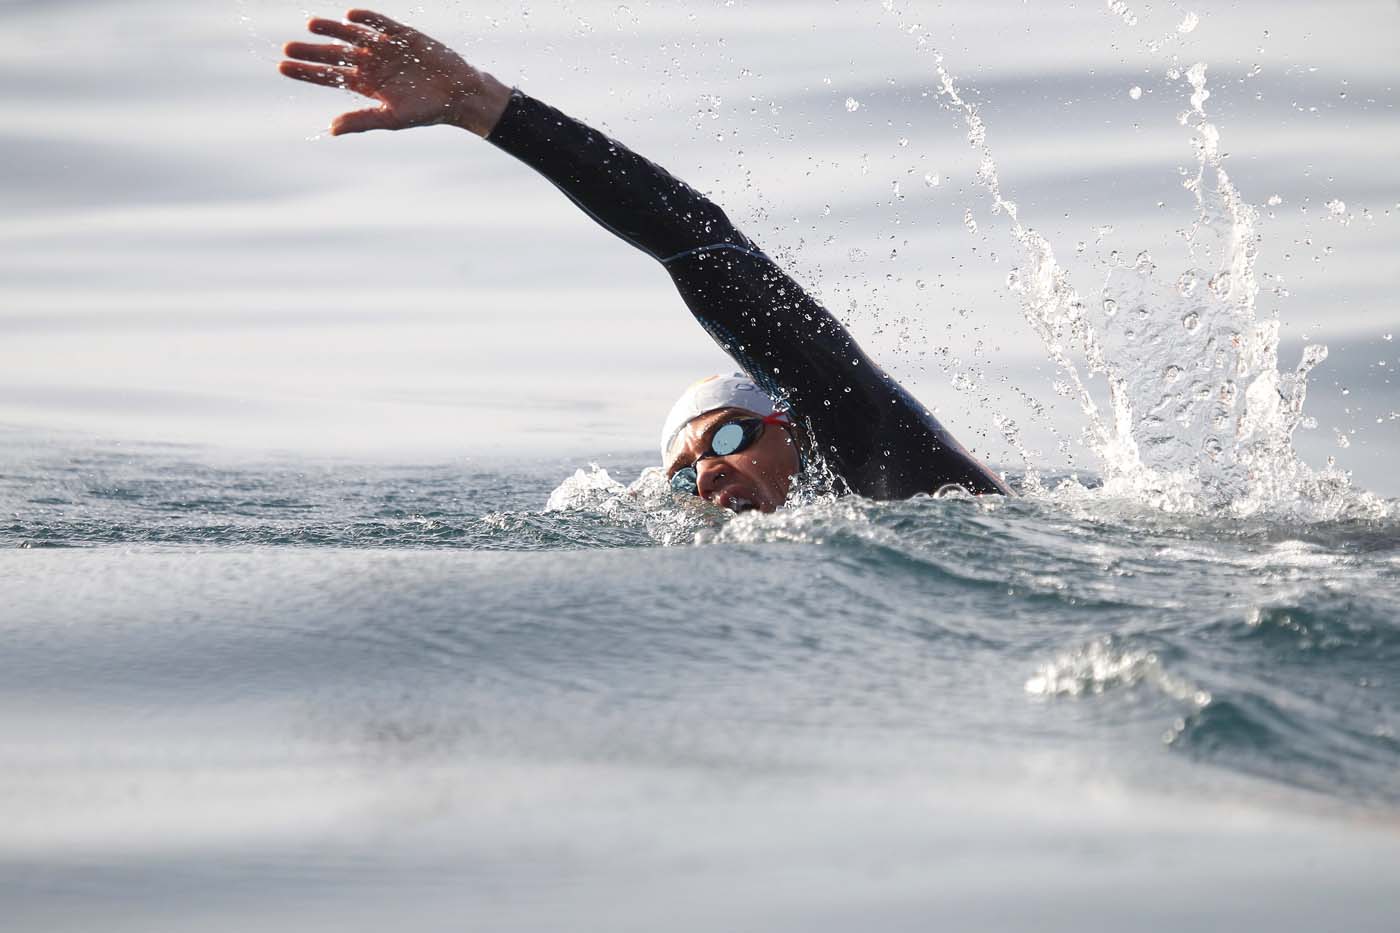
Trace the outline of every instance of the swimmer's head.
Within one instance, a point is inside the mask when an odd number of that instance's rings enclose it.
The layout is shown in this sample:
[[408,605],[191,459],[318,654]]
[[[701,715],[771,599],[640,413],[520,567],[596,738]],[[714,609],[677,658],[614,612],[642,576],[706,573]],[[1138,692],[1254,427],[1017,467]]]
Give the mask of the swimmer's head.
[[728,408],[742,409],[762,417],[774,414],[778,408],[773,399],[760,389],[746,376],[735,374],[727,376],[717,375],[708,377],[691,385],[674,404],[663,426],[661,440],[661,455],[663,464],[668,466],[672,446],[684,428],[692,421],[711,412]]
[[788,417],[771,398],[744,375],[713,376],[692,385],[674,405],[662,431],[662,464],[679,489],[686,489],[722,507],[741,512],[753,508],[771,512],[784,502],[793,477],[802,463]]

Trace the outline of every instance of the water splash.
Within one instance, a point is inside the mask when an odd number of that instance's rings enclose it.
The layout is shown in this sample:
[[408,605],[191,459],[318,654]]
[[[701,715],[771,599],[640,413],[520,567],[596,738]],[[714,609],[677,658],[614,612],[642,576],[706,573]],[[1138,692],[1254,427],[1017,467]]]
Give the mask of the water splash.
[[614,480],[607,470],[591,463],[589,471],[579,469],[551,492],[545,507],[547,513],[577,512],[599,517],[609,523],[644,530],[656,543],[666,546],[689,543],[700,530],[721,524],[731,514],[694,496],[680,496],[673,492],[663,471],[654,467],[644,469],[638,479],[627,486]]
[[1197,62],[1184,73],[1191,90],[1188,125],[1193,128],[1198,171],[1184,182],[1196,205],[1196,220],[1184,234],[1192,266],[1166,282],[1148,260],[1132,268],[1112,267],[1103,289],[1103,302],[1127,310],[1120,314],[1106,314],[1093,324],[1101,350],[1093,369],[1107,376],[1115,418],[1113,434],[1117,443],[1102,449],[1108,482],[1173,510],[1222,509],[1243,515],[1294,503],[1321,506],[1322,516],[1343,505],[1346,478],[1338,473],[1315,474],[1298,459],[1290,440],[1302,421],[1308,373],[1328,355],[1324,345],[1308,346],[1293,373],[1278,371],[1279,320],[1256,315],[1257,212],[1240,195],[1222,164],[1218,129],[1206,119],[1206,64]]
[[[1318,520],[1389,512],[1380,499],[1351,489],[1346,475],[1330,466],[1319,473],[1301,462],[1292,446],[1292,433],[1306,421],[1302,412],[1309,372],[1327,357],[1324,345],[1309,345],[1293,372],[1278,371],[1279,320],[1256,315],[1257,212],[1241,196],[1224,168],[1218,128],[1206,118],[1207,66],[1203,61],[1168,75],[1188,83],[1190,108],[1177,119],[1191,130],[1198,170],[1184,184],[1195,200],[1196,217],[1184,234],[1193,268],[1163,275],[1145,250],[1130,267],[1112,252],[1106,281],[1095,301],[1085,301],[1056,260],[1051,243],[1022,222],[1015,203],[1005,196],[979,107],[967,100],[923,27],[906,22],[895,0],[882,0],[882,6],[932,59],[944,105],[962,115],[968,141],[982,159],[977,179],[990,197],[993,213],[1004,216],[1024,262],[1007,278],[1026,319],[1063,375],[1065,393],[1077,399],[1086,417],[1088,442],[1103,464],[1104,495],[1128,497],[1173,512],[1277,513]],[[1089,391],[1081,371],[1107,379],[1109,411],[1104,412]],[[1042,491],[1033,470],[1026,481],[1029,493]]]
[[1210,693],[1164,669],[1156,653],[1145,650],[1128,648],[1109,636],[1094,641],[1083,647],[1059,655],[1039,668],[1024,684],[1026,693],[1043,697],[1098,695],[1115,688],[1130,688],[1140,684],[1148,684],[1169,697],[1189,704],[1196,709],[1204,708],[1213,701]]

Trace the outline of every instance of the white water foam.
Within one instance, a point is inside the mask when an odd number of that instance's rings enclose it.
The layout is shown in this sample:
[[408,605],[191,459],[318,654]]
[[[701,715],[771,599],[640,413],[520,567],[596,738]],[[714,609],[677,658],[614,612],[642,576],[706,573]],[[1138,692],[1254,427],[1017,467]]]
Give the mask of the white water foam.
[[606,469],[591,463],[589,470],[578,469],[550,493],[544,512],[579,513],[600,517],[609,522],[644,529],[651,538],[663,546],[687,543],[701,530],[719,525],[731,514],[695,496],[680,496],[673,492],[665,473],[659,468],[649,467],[631,484],[625,485],[611,477]]
[[1025,682],[1024,689],[1029,694],[1048,697],[1063,696],[1098,695],[1115,688],[1126,688],[1145,683],[1174,699],[1200,709],[1213,702],[1210,694],[1185,680],[1165,671],[1154,652],[1123,647],[1109,638],[1101,638],[1082,647],[1062,654],[1042,666]]

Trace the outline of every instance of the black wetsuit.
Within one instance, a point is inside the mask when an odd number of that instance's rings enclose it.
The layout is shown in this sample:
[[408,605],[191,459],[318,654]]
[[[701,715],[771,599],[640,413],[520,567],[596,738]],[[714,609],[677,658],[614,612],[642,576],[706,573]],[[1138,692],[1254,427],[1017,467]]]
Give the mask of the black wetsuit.
[[956,442],[926,408],[866,356],[843,326],[733,225],[720,208],[680,180],[601,133],[517,90],[488,140],[544,175],[599,224],[661,262],[697,321],[762,389],[787,404],[831,469],[853,492],[876,499],[897,499],[956,483],[975,493],[1006,492],[1003,483]]

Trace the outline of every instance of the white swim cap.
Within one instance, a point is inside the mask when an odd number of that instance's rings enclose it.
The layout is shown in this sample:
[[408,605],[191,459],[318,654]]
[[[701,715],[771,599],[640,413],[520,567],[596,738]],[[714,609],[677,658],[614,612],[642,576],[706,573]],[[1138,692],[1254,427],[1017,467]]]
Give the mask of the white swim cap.
[[697,417],[723,408],[741,408],[763,417],[769,416],[779,410],[774,400],[748,377],[740,374],[725,376],[711,376],[690,386],[677,401],[666,418],[661,435],[661,457],[664,466],[671,447],[684,427]]

